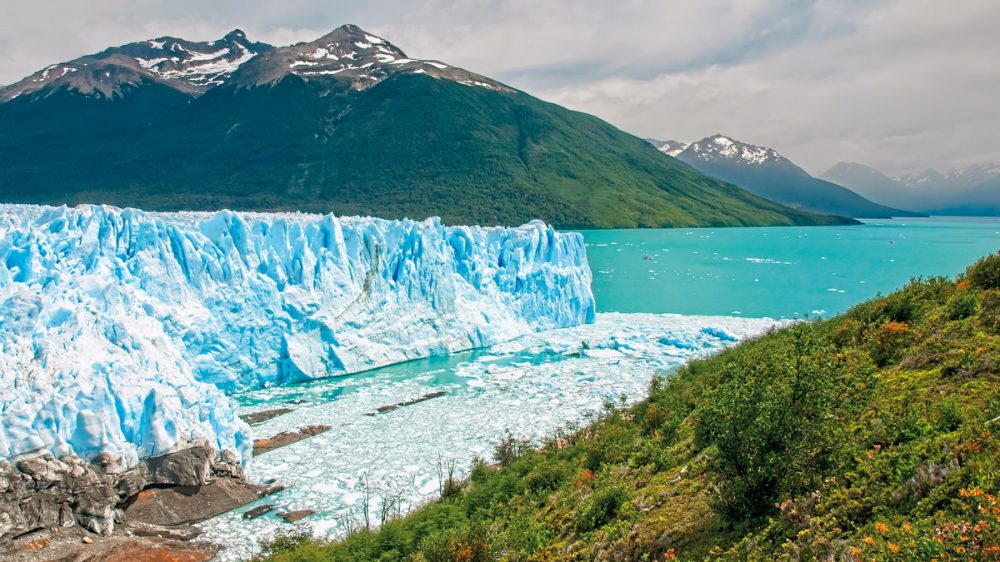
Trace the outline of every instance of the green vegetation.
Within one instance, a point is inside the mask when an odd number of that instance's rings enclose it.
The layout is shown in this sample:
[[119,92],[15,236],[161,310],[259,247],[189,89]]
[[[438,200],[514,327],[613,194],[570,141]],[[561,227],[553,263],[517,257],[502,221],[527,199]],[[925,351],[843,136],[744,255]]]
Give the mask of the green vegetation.
[[60,91],[39,100],[28,97],[0,105],[0,201],[50,204],[105,203],[154,210],[293,210],[421,219],[437,215],[449,224],[520,224],[536,218],[563,228],[843,224],[853,221],[790,209],[703,174],[656,151],[651,145],[598,119],[519,93],[500,92],[404,73],[358,93],[333,81],[304,81],[291,75],[273,86],[255,88],[219,87],[196,99],[150,85],[140,87],[121,100],[98,100]]
[[496,464],[477,463],[466,482],[453,484],[448,496],[374,531],[357,531],[339,543],[323,543],[289,535],[269,543],[264,557],[283,562],[295,561],[664,560],[1000,560],[1000,403],[1000,255],[982,259],[956,281],[938,278],[914,281],[896,293],[864,303],[835,319],[799,324],[759,337],[652,383],[648,400],[628,409],[609,404],[600,418],[586,427],[556,434],[537,451],[509,437],[497,448]]

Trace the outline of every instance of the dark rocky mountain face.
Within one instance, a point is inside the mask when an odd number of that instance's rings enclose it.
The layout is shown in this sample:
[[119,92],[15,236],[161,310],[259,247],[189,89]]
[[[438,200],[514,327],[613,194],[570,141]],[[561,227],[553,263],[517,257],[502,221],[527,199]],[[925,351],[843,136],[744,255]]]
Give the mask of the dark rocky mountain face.
[[164,38],[118,47],[37,73],[40,83],[30,78],[5,90],[0,107],[0,201],[51,204],[103,203],[157,210],[291,210],[420,219],[438,215],[447,223],[520,224],[536,217],[561,227],[631,227],[719,225],[828,224],[846,221],[790,209],[704,175],[601,120],[542,101],[489,78],[440,62],[411,59],[389,42],[353,26],[344,26],[315,41],[277,48],[250,42],[239,31],[211,44]]
[[720,134],[716,134],[691,144],[677,154],[677,158],[708,175],[737,185],[757,195],[797,209],[856,218],[883,218],[895,216],[916,216],[913,212],[885,206],[869,200],[839,185],[815,178],[772,148],[759,146],[741,142]]

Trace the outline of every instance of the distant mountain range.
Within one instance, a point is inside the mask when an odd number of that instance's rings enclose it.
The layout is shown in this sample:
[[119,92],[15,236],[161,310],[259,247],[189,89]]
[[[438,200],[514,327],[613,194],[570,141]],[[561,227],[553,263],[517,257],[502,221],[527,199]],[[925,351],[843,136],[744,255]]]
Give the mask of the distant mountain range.
[[993,164],[983,164],[953,169],[943,173],[934,170],[894,177],[890,177],[871,167],[859,163],[840,162],[824,173],[822,177],[849,187],[871,199],[891,205],[903,206],[929,214],[942,215],[973,215],[1000,216],[1000,166]]
[[918,213],[878,204],[840,185],[815,178],[773,149],[740,142],[724,135],[717,134],[690,144],[647,139],[657,149],[686,163],[708,175],[742,187],[760,196],[794,208],[812,212],[860,218],[877,218],[919,216]]
[[447,223],[516,224],[536,217],[561,227],[628,227],[823,224],[850,222],[787,207],[705,175],[596,118],[547,103],[490,78],[437,61],[413,59],[387,41],[355,26],[343,26],[312,42],[281,48],[250,41],[239,29],[212,43],[165,37],[126,45],[49,67],[0,90],[0,201],[56,204],[103,203],[157,210],[201,209],[294,210],[422,219],[437,214]]

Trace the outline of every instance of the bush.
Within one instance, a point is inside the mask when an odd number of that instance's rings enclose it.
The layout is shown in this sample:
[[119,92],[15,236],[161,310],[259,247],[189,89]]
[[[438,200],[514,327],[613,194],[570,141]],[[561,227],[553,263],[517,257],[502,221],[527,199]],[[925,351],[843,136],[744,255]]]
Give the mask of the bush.
[[533,492],[546,492],[557,489],[565,480],[569,471],[563,463],[549,463],[536,466],[525,478],[525,488]]
[[780,495],[794,496],[814,487],[828,471],[835,451],[844,438],[843,427],[860,409],[874,383],[874,369],[863,353],[838,353],[834,347],[816,339],[812,325],[802,324],[752,346],[734,358],[726,367],[724,382],[705,396],[705,404],[696,422],[696,444],[715,447],[715,454],[711,469],[716,483],[720,507],[733,521],[754,518],[770,511]]
[[488,536],[484,529],[477,525],[442,530],[429,535],[420,542],[419,547],[420,553],[412,559],[424,562],[486,562],[492,559],[489,543]]
[[529,451],[533,450],[530,440],[516,438],[508,429],[505,435],[497,445],[493,454],[493,458],[502,468],[509,465]]
[[979,300],[980,310],[979,315],[980,323],[988,330],[994,333],[1000,333],[1000,290],[991,289],[981,292]]
[[878,366],[882,367],[894,362],[901,356],[912,340],[912,332],[908,323],[889,320],[883,323],[876,328],[868,331],[866,338],[871,357]]
[[973,316],[976,312],[978,304],[977,295],[970,291],[960,291],[951,298],[948,303],[948,317],[952,320],[961,320]]
[[986,290],[1000,290],[1000,254],[995,254],[986,257],[978,261],[967,269],[965,278],[974,286]]
[[261,542],[261,552],[254,560],[310,560],[309,556],[320,554],[323,545],[315,543],[310,533],[306,532],[297,531],[278,533],[273,538]]
[[949,397],[940,403],[938,407],[938,413],[936,423],[936,427],[942,431],[952,431],[961,426],[963,419],[962,415],[954,399]]
[[577,529],[581,531],[589,531],[603,526],[616,517],[629,498],[628,493],[624,487],[619,485],[614,485],[609,487],[597,489],[580,511],[577,521]]

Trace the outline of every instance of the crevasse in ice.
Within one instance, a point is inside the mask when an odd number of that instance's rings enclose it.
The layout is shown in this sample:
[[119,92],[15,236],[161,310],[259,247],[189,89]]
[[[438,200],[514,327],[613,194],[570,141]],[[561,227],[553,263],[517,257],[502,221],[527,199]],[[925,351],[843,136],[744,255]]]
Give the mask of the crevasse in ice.
[[421,222],[296,214],[204,213],[154,213],[100,206],[65,208],[6,205],[0,213],[0,457],[41,449],[91,458],[103,450],[119,456],[128,464],[197,441],[250,458],[250,433],[225,393],[355,372],[405,360],[494,344],[534,331],[593,322],[594,305],[583,239],[579,234],[558,233],[538,221],[518,228],[446,227],[434,218]]

